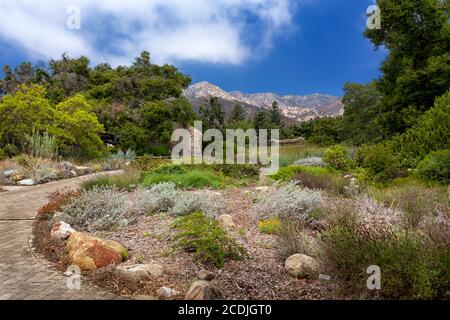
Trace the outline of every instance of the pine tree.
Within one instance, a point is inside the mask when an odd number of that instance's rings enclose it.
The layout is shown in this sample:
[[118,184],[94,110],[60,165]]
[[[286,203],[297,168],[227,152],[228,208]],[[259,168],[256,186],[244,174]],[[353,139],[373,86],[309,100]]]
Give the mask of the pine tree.
[[231,112],[230,118],[230,122],[235,122],[244,121],[245,119],[245,112],[241,105],[240,104],[236,104],[233,108]]
[[282,116],[278,103],[275,100],[272,105],[272,107],[270,111],[270,120],[272,124],[274,127],[279,129],[284,127],[284,124]]

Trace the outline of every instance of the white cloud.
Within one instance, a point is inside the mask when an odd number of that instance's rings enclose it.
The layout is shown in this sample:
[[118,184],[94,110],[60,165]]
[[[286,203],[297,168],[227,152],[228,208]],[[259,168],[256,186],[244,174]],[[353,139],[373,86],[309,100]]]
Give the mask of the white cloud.
[[[41,58],[55,58],[66,52],[73,56],[84,54],[92,58],[94,62],[107,61],[114,65],[128,63],[143,50],[150,51],[155,62],[160,63],[183,61],[196,61],[212,63],[241,64],[250,57],[270,48],[275,37],[289,30],[293,22],[292,14],[294,0],[112,0],[0,0],[0,39],[20,45],[31,55]],[[66,26],[67,17],[66,8],[73,3],[81,8],[81,30],[69,30]]]

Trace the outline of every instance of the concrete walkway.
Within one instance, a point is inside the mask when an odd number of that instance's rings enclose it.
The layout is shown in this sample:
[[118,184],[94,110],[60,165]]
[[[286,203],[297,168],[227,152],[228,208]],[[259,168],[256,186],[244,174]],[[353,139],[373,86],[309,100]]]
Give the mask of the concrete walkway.
[[82,299],[116,299],[120,297],[105,291],[82,280],[81,285],[81,290],[71,290],[67,288],[67,276],[55,269],[52,264],[46,261],[32,250],[31,237],[33,220],[39,208],[48,201],[48,196],[59,189],[67,187],[76,187],[81,181],[91,178],[96,175],[91,175],[72,179],[54,182],[42,185],[30,187],[9,187],[7,192],[0,193],[0,300],[30,300],[45,299],[49,300]]

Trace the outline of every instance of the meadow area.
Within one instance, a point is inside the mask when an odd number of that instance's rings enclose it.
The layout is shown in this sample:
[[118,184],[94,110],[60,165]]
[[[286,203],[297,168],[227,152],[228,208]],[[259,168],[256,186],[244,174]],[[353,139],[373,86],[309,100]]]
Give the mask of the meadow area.
[[[280,169],[277,174],[267,177],[259,176],[260,167],[255,165],[174,165],[169,159],[147,156],[136,157],[133,152],[118,152],[104,159],[76,165],[49,158],[24,155],[2,161],[0,167],[15,171],[13,175],[44,182],[52,179],[55,170],[63,166],[86,169],[85,173],[116,169],[112,175],[100,175],[83,182],[79,189],[64,189],[50,196],[50,202],[40,209],[34,225],[35,248],[63,272],[72,264],[78,264],[87,278],[119,295],[165,299],[343,299],[448,299],[449,269],[449,214],[448,185],[440,181],[423,179],[419,169],[399,174],[397,178],[381,179],[374,175],[361,159],[363,150],[344,146],[322,147],[306,144],[280,146]],[[367,285],[369,266],[378,266],[382,273],[381,290],[370,290]],[[82,250],[96,240],[96,250]]]

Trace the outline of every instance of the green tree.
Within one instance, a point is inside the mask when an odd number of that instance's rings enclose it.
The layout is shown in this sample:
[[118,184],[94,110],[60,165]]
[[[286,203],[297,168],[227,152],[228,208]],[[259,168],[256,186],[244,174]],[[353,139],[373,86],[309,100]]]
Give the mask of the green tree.
[[257,132],[260,130],[265,129],[270,129],[271,127],[270,122],[270,118],[269,114],[265,111],[260,111],[256,113],[254,119],[254,126]]
[[450,149],[450,90],[444,95],[436,100],[434,106],[420,117],[417,123],[404,134],[394,139],[394,144],[395,150],[398,154],[401,160],[403,165],[414,167],[431,152],[446,149]]
[[274,101],[271,108],[270,113],[270,120],[274,127],[280,129],[284,127],[283,117],[279,108],[278,102]]
[[245,112],[241,105],[239,104],[235,104],[232,109],[231,112],[229,122],[231,123],[236,122],[240,122],[245,120]]
[[450,86],[450,53],[449,0],[378,0],[377,5],[381,8],[382,16],[381,29],[367,30],[365,34],[377,47],[382,46],[389,50],[388,57],[381,67],[383,75],[378,82],[379,89],[383,97],[381,105],[379,120],[385,135],[390,136],[403,132],[414,124],[420,116],[432,106],[436,97],[440,96],[446,92]]
[[173,125],[172,114],[169,108],[165,102],[158,101],[156,102],[152,102],[146,103],[140,112],[141,118],[142,127],[148,131],[150,135],[150,141],[164,143],[168,143],[171,137],[173,129]]
[[55,111],[46,97],[46,90],[42,86],[34,85],[29,86],[23,85],[19,85],[16,92],[11,95],[7,95],[3,97],[0,103],[0,144],[4,145],[9,144],[14,145],[18,147],[23,148],[26,142],[25,137],[31,135],[34,130],[41,132],[47,131],[52,124],[55,116]]
[[63,154],[68,155],[76,156],[84,158],[96,158],[104,156],[105,148],[100,136],[104,131],[103,125],[98,121],[97,117],[93,111],[93,106],[88,103],[83,95],[78,94],[63,101],[56,106],[57,113],[54,126],[50,129],[50,133],[57,137],[59,144],[59,148]]
[[347,83],[344,88],[345,94],[343,98],[344,110],[344,114],[342,120],[342,135],[344,139],[349,141],[354,144],[359,145],[373,142],[377,142],[382,139],[381,129],[377,121],[377,117],[380,110],[380,107],[382,96],[378,90],[375,83],[374,82],[364,85],[353,83]]
[[200,115],[200,119],[202,120],[204,129],[208,129],[215,128],[221,130],[223,129],[225,120],[225,114],[222,106],[219,102],[218,97],[211,97],[208,104],[201,106],[199,111]]

